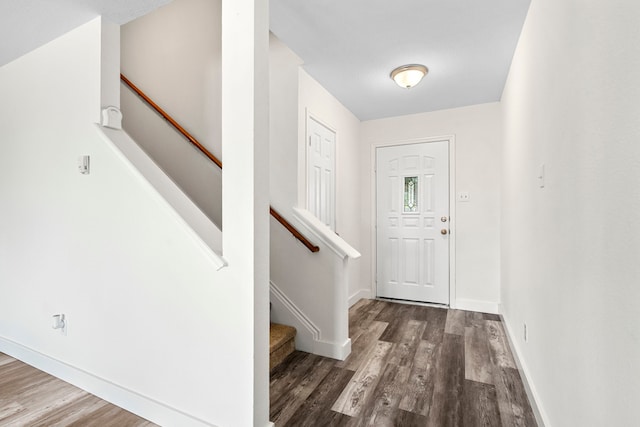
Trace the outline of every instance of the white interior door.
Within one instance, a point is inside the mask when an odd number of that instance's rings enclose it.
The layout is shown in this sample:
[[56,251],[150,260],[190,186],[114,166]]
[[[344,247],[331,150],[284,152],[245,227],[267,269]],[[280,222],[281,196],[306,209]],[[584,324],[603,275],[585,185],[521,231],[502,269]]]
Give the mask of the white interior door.
[[448,141],[439,141],[378,148],[376,152],[377,216],[377,295],[381,297],[444,304],[449,304],[449,152]]
[[308,117],[307,126],[308,155],[307,180],[308,184],[307,201],[307,209],[325,224],[335,231],[335,152],[336,136],[335,132],[311,117]]

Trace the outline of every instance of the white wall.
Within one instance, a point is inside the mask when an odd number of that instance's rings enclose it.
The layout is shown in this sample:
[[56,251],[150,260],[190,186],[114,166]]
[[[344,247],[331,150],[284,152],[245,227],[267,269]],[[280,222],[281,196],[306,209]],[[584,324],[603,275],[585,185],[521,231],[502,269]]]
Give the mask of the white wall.
[[290,209],[297,205],[298,183],[298,97],[299,87],[298,78],[299,68],[302,62],[291,50],[271,33],[270,42],[270,90],[272,95],[270,99],[270,194],[271,204],[278,212],[290,219]]
[[365,284],[375,290],[375,236],[371,233],[374,228],[375,203],[372,199],[375,190],[373,170],[373,146],[378,143],[390,143],[409,140],[449,135],[455,135],[455,183],[457,191],[469,191],[470,202],[456,203],[456,267],[455,274],[456,298],[455,305],[460,308],[482,311],[497,312],[500,295],[500,259],[499,252],[500,216],[501,112],[498,102],[468,107],[362,122],[362,143],[360,155],[362,174],[361,232],[363,239],[361,250],[363,254],[361,274]]
[[[638,303],[640,299],[640,196],[640,51],[639,2],[627,1],[605,1],[533,0],[502,97],[504,113],[502,236],[502,309],[547,426],[629,426],[638,424],[636,405],[640,400],[640,322]],[[545,188],[538,187],[538,167],[546,164]],[[522,329],[525,321],[529,331],[529,341],[524,343]]]
[[[168,5],[122,26],[121,71],[217,157],[221,159],[221,5],[219,0],[175,0]],[[193,147],[126,87],[122,85],[123,126],[141,146],[185,191],[217,225],[221,227],[221,174],[219,169]]]
[[[253,284],[237,279],[244,266],[230,261],[230,266],[217,273],[208,248],[200,243],[171,208],[113,146],[100,137],[93,124],[99,120],[101,102],[113,103],[118,93],[101,100],[101,86],[101,79],[117,79],[117,68],[100,62],[118,49],[118,30],[96,19],[0,69],[0,136],[0,198],[2,205],[0,227],[0,351],[18,355],[97,394],[164,425],[253,425],[255,375],[265,381],[267,373],[254,367],[254,335],[264,342],[266,333],[254,330],[253,316],[265,316],[267,309],[254,315],[254,303],[266,305],[266,297],[254,296]],[[51,328],[51,315],[64,312],[69,320],[66,337]],[[91,155],[91,175],[79,175],[76,165],[78,155]],[[101,76],[101,69],[112,72]]]
[[[336,132],[336,232],[347,242],[357,250],[361,250],[362,243],[361,238],[360,207],[362,192],[359,168],[361,151],[359,147],[360,133],[360,121],[333,96],[300,67],[299,78],[298,151],[298,206],[306,209],[306,124],[307,114],[311,114]],[[360,276],[360,259],[349,261],[349,295],[353,301],[362,297],[368,297],[367,288]]]

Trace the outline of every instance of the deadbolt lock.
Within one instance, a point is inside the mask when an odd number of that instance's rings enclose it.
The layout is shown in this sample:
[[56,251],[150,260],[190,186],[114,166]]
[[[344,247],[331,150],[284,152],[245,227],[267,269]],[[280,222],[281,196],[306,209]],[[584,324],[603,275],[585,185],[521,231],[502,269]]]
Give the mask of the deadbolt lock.
[[441,222],[447,222],[448,218],[449,217],[444,216],[442,217],[441,218]]

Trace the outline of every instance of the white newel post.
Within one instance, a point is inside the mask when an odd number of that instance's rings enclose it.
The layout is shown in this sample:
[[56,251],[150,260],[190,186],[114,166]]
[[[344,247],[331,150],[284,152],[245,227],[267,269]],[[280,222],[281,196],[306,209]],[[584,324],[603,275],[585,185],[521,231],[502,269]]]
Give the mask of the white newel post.
[[[269,402],[268,353],[269,305],[269,254],[268,115],[268,59],[269,37],[267,0],[222,0],[222,156],[224,165],[222,190],[223,255],[240,283],[238,309],[247,310],[247,324],[241,326],[242,331],[252,330],[251,342],[246,343],[251,350],[253,358],[253,374],[242,378],[253,391],[253,414],[238,414],[238,426],[268,426]],[[237,396],[245,400],[250,396]]]
[[339,349],[339,354],[333,356],[338,359],[343,360],[351,353],[351,343],[349,335],[349,321],[348,317],[349,309],[348,301],[349,297],[348,293],[349,283],[348,279],[349,265],[349,256],[335,257],[334,264],[334,308],[335,328],[333,332],[333,338]]

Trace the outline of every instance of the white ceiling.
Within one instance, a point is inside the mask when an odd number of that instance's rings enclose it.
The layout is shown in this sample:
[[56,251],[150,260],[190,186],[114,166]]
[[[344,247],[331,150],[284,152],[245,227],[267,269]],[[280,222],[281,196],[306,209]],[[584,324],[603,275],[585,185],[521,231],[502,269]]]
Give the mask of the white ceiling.
[[[528,8],[530,0],[270,0],[271,30],[305,62],[304,69],[360,119],[365,120],[409,114],[495,101],[500,99],[512,58]],[[389,77],[391,70],[398,66],[411,63],[425,64],[430,70],[428,76],[418,85],[411,89],[401,89]]]
[[104,15],[107,19],[118,24],[126,23],[159,7],[170,2],[170,0],[0,0],[0,66],[5,64],[36,48],[49,41],[100,15]]
[[[361,120],[389,117],[495,101],[500,100],[512,56],[531,0],[270,0],[271,30],[305,62],[304,69],[336,97]],[[0,0],[0,66],[86,22],[100,15],[120,25],[170,2],[170,0]],[[431,69],[428,75],[418,86],[408,90],[400,88],[388,77],[392,68],[409,63],[422,63]]]

